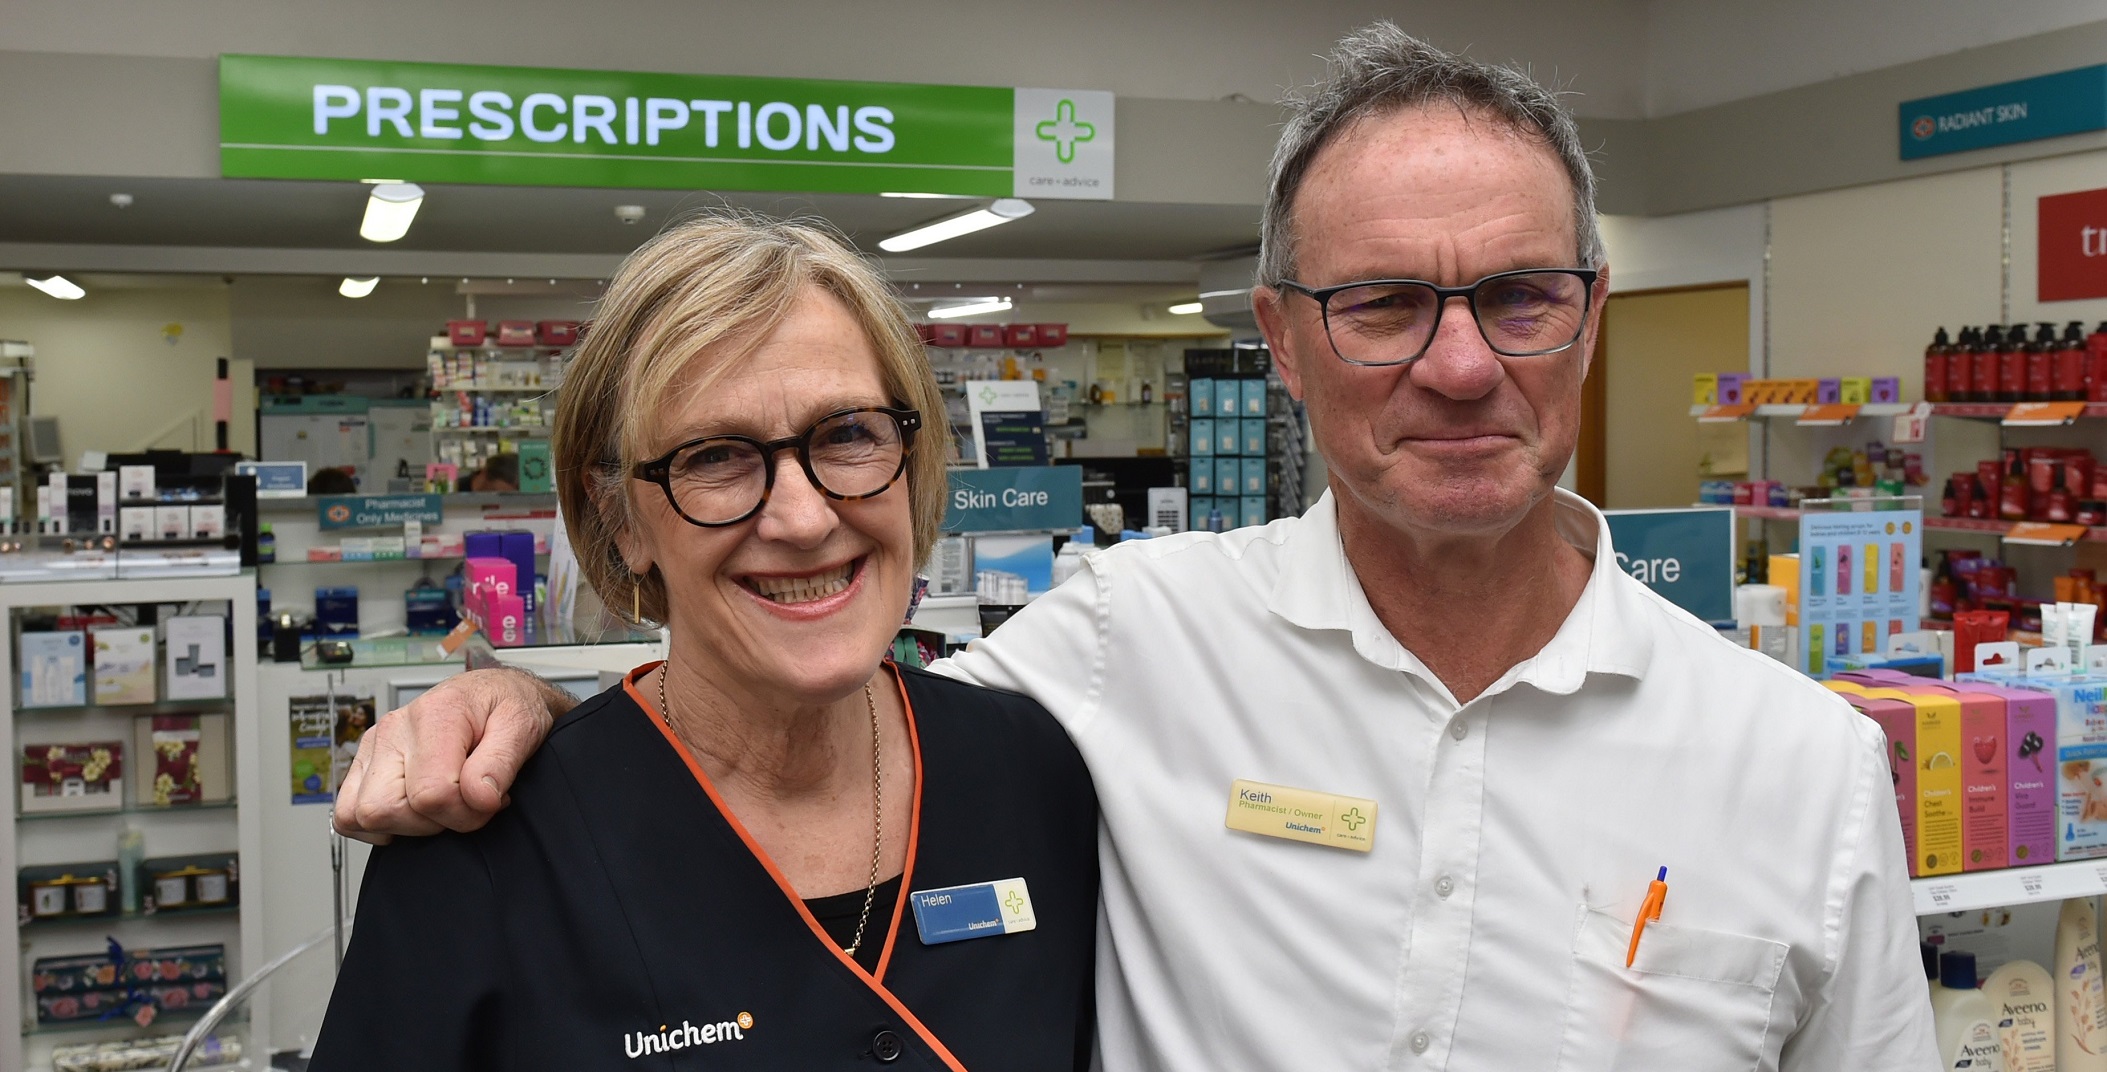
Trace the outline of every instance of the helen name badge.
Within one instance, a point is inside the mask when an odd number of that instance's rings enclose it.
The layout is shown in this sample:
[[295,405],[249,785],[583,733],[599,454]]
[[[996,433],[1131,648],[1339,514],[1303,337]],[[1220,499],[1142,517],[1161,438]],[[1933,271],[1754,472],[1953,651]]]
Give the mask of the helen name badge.
[[1035,930],[1036,920],[1025,880],[1020,877],[1004,880],[913,892],[909,896],[920,939],[928,945]]
[[1376,801],[1238,779],[1232,783],[1226,820],[1228,829],[1267,836],[1363,852],[1372,850],[1377,810]]

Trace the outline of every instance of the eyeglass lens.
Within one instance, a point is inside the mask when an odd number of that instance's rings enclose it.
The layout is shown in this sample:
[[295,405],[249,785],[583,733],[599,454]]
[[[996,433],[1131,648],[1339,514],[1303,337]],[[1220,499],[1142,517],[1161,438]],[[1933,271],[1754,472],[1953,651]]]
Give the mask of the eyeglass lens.
[[[1540,354],[1564,349],[1579,338],[1585,319],[1588,287],[1580,277],[1556,271],[1498,276],[1479,282],[1475,294],[1476,320],[1485,339],[1496,352],[1513,356]],[[1381,283],[1353,287],[1331,294],[1325,309],[1326,328],[1340,357],[1362,364],[1392,364],[1418,356],[1429,344],[1442,308],[1439,296],[1431,286],[1417,283]]]
[[[767,492],[771,460],[757,442],[741,438],[723,437],[703,440],[677,453],[668,464],[668,485],[677,508],[689,519],[706,524],[728,522],[746,516],[756,508]],[[823,490],[844,499],[868,496],[883,490],[901,473],[905,442],[898,421],[887,413],[860,411],[830,416],[812,427],[805,435],[811,472]]]

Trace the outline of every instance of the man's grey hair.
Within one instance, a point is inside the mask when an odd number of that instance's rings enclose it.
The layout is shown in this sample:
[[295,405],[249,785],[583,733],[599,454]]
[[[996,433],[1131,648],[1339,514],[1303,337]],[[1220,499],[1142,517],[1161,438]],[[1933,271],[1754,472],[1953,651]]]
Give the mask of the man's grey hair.
[[1595,180],[1573,118],[1553,93],[1519,70],[1482,63],[1442,50],[1410,36],[1389,21],[1377,21],[1342,38],[1327,57],[1329,77],[1305,95],[1291,96],[1285,103],[1291,113],[1271,163],[1268,194],[1262,221],[1259,284],[1274,285],[1295,275],[1294,202],[1313,159],[1329,142],[1360,119],[1406,108],[1448,103],[1475,117],[1488,117],[1516,132],[1540,140],[1558,156],[1572,184],[1578,266],[1601,268],[1605,257],[1595,212]]

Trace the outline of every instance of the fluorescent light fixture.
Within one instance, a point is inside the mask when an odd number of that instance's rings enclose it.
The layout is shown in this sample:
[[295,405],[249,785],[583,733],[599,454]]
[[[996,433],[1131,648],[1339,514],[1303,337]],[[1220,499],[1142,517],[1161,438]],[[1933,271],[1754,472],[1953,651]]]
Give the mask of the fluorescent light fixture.
[[1184,303],[1169,305],[1168,312],[1175,315],[1187,315],[1201,313],[1204,308],[1204,303],[1198,300]]
[[970,196],[953,194],[922,192],[881,192],[879,196],[890,198],[923,199],[961,199]]
[[373,184],[360,229],[360,236],[372,242],[393,242],[403,237],[411,225],[424,197],[423,189],[411,182]]
[[1023,199],[1006,198],[994,200],[987,208],[975,209],[936,221],[887,238],[877,243],[882,250],[895,253],[908,251],[951,239],[1009,222],[1032,214],[1034,207]]
[[928,314],[932,319],[946,319],[993,313],[1006,312],[1013,308],[1013,304],[1009,298],[992,298],[979,300],[963,304],[932,309]]
[[339,285],[339,294],[345,297],[355,299],[362,298],[372,293],[377,285],[378,277],[359,278],[345,277]]
[[85,290],[73,282],[58,274],[53,274],[48,277],[41,279],[26,276],[24,281],[30,286],[54,298],[62,300],[77,300],[85,297]]

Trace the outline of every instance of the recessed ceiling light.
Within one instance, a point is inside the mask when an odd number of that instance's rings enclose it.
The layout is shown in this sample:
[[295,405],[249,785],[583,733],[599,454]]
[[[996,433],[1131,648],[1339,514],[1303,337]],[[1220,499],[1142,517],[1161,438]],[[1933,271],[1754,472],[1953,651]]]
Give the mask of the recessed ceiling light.
[[934,319],[946,319],[1003,312],[1013,309],[1013,303],[1007,298],[994,298],[945,307],[933,308],[928,315]]
[[1169,305],[1168,313],[1179,315],[1197,314],[1203,311],[1205,305],[1200,301],[1195,301]]
[[345,277],[340,284],[339,292],[342,296],[355,299],[367,296],[373,292],[377,285],[378,277],[357,278]]
[[879,247],[886,252],[903,252],[923,247],[1020,219],[1033,213],[1034,208],[1028,201],[1012,198],[995,199],[989,206],[950,216],[892,236],[879,242]]
[[362,238],[375,242],[393,242],[403,237],[411,225],[425,196],[422,188],[412,183],[400,182],[386,182],[373,185],[359,232]]
[[54,298],[62,300],[77,300],[85,297],[85,290],[73,282],[58,274],[53,274],[45,278],[25,277],[25,282],[30,286]]
[[119,192],[111,194],[109,198],[110,203],[115,207],[122,209],[130,207],[134,202],[134,196],[128,193]]

